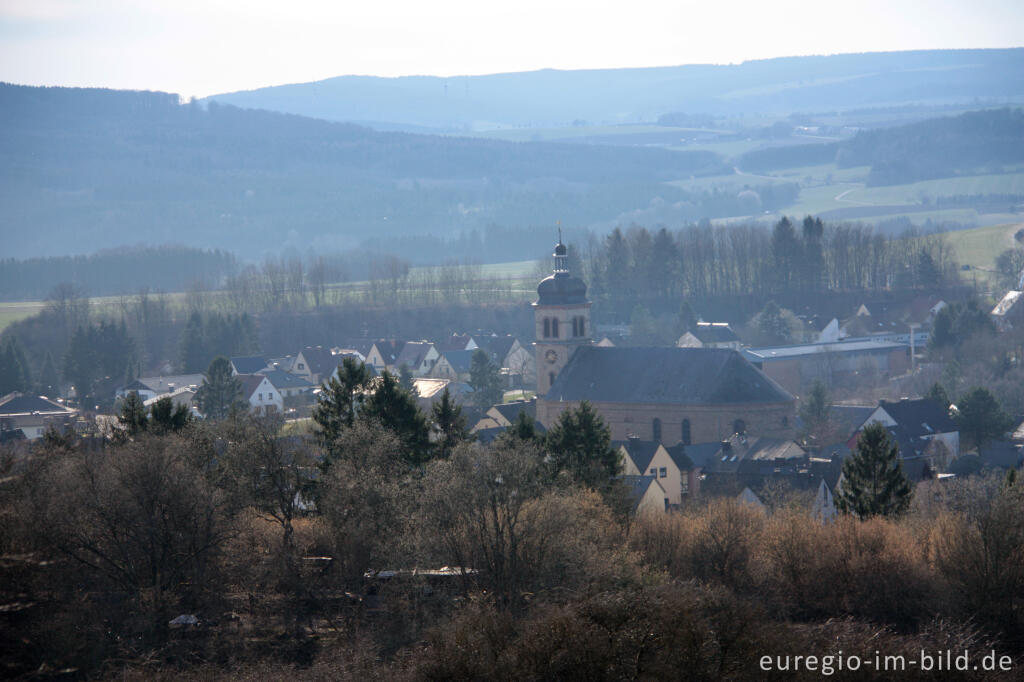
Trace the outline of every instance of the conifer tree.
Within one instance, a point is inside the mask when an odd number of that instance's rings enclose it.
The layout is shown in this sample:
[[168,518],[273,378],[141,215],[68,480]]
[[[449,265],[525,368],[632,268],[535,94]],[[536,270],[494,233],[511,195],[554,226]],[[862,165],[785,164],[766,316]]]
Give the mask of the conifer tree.
[[41,394],[45,395],[52,398],[57,397],[60,393],[60,377],[55,363],[51,354],[48,351],[45,356],[40,374],[38,387]]
[[189,424],[191,418],[188,407],[183,404],[175,404],[171,397],[165,395],[150,406],[150,428],[156,433],[163,433],[179,431]]
[[431,453],[429,438],[429,428],[426,417],[418,407],[412,394],[400,386],[397,378],[388,371],[385,371],[375,385],[375,390],[364,402],[359,418],[380,426],[392,432],[402,443],[405,462],[414,466],[422,465],[430,459]]
[[372,376],[365,364],[352,357],[345,357],[338,369],[337,376],[329,378],[323,385],[312,415],[314,422],[318,425],[321,442],[330,450],[343,429],[353,425],[357,412],[363,402],[366,390],[371,384]]
[[906,512],[912,499],[913,489],[900,464],[898,447],[892,440],[885,426],[876,422],[864,428],[858,439],[855,451],[843,464],[842,471],[844,479],[842,488],[835,498],[838,508],[847,513],[851,513],[862,519],[878,516],[896,517]]
[[525,410],[521,410],[511,424],[499,437],[502,440],[507,440],[528,442],[538,444],[542,441],[542,437],[537,428],[536,420],[529,414]]
[[141,432],[146,430],[148,426],[148,421],[147,410],[141,397],[136,391],[131,391],[123,400],[118,418],[119,422],[129,436],[134,436]]
[[598,488],[604,488],[611,478],[619,472],[619,456],[612,446],[610,429],[588,401],[581,401],[578,407],[562,412],[554,426],[549,430],[545,438],[545,444],[550,457],[550,463],[554,474],[565,471],[586,484]]
[[180,351],[180,361],[183,373],[197,372],[207,361],[207,345],[201,316],[198,311],[193,311],[190,316],[182,335]]
[[468,429],[466,417],[462,413],[461,407],[452,400],[448,388],[446,387],[439,402],[435,403],[432,408],[432,417],[438,437],[435,446],[437,457],[442,458],[448,458],[457,444],[472,440],[473,436]]
[[981,387],[975,387],[958,400],[956,421],[965,440],[976,449],[989,441],[997,438],[1013,426],[1013,419],[1005,413],[998,401],[989,390]]
[[471,357],[470,378],[469,384],[473,389],[472,400],[474,405],[482,409],[487,409],[502,401],[503,393],[499,368],[492,362],[486,351],[477,348]]
[[943,410],[948,410],[951,403],[951,401],[944,387],[938,382],[934,382],[923,397],[941,406]]
[[222,356],[218,356],[209,365],[203,383],[196,396],[200,411],[209,419],[223,419],[229,416],[233,411],[246,408],[241,393],[241,384],[232,374],[230,361]]

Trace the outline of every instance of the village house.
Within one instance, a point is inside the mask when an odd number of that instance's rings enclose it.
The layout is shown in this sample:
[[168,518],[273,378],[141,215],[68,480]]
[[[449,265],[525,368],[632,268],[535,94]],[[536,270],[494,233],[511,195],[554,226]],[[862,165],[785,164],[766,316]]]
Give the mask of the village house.
[[676,342],[676,347],[687,348],[725,348],[737,350],[743,346],[739,337],[726,322],[697,322],[694,328],[683,334]]
[[[293,398],[304,395],[310,395],[314,391],[315,386],[299,375],[292,374],[280,369],[273,369],[273,370],[261,372],[267,378],[271,385],[280,393],[283,398]],[[336,367],[332,376],[336,376],[337,372]]]
[[[947,408],[928,399],[918,399],[912,400],[904,398],[897,401],[879,401],[878,405],[859,427],[851,440],[851,448],[855,446],[859,433],[869,424],[880,423],[887,428],[900,447],[901,455],[904,459],[944,456],[950,461],[959,457],[959,429],[950,417]],[[942,443],[945,453],[935,454],[934,443]],[[932,461],[930,465],[934,466],[937,462]]]
[[130,392],[136,392],[143,401],[162,395],[172,393],[178,389],[190,387],[197,388],[203,384],[205,378],[204,374],[187,374],[185,375],[174,375],[147,377],[141,377],[118,389],[115,393],[116,398],[125,398]]
[[51,427],[63,430],[71,426],[77,418],[78,412],[43,396],[28,395],[18,392],[12,392],[0,398],[0,442],[23,439],[32,440],[39,438]]
[[271,369],[269,364],[265,358],[257,356],[247,356],[245,357],[233,357],[229,359],[232,369],[232,375],[247,374],[256,374]]
[[291,373],[304,379],[314,385],[319,385],[329,378],[346,357],[352,357],[362,363],[367,359],[356,351],[337,348],[333,349],[317,346],[305,348],[297,354],[291,369]]
[[198,388],[194,386],[187,386],[175,390],[175,391],[163,394],[144,400],[144,407],[149,408],[160,400],[166,398],[170,399],[175,407],[183,407],[191,413],[197,408],[196,396],[198,392]]
[[411,342],[405,342],[400,353],[388,367],[389,371],[397,375],[403,366],[407,367],[414,377],[418,378],[427,376],[440,354],[432,342],[427,341]]
[[643,475],[624,475],[617,478],[625,485],[629,497],[632,502],[632,509],[634,514],[663,513],[669,508],[669,499],[667,494],[656,477]]
[[265,375],[255,375],[240,375],[236,377],[241,385],[243,399],[248,402],[252,415],[265,416],[282,413],[284,408],[282,396],[273,386]]
[[621,457],[623,475],[647,475],[657,478],[665,493],[670,505],[678,506],[688,497],[699,494],[700,470],[686,454],[685,447],[680,444],[671,448],[666,448],[662,443],[631,438],[625,441],[613,442]]
[[1021,324],[1024,319],[1024,305],[1022,296],[1023,292],[1019,290],[1009,290],[991,311],[990,315],[998,331],[1008,331]]
[[590,303],[586,297],[586,285],[568,272],[566,247],[560,243],[556,247],[554,273],[539,284],[535,308],[537,383],[538,388],[537,419],[544,424],[554,424],[562,412],[588,400],[609,426],[614,440],[624,440],[633,435],[644,440],[686,444],[721,440],[737,432],[749,432],[776,438],[790,438],[794,435],[795,398],[734,350],[713,348],[676,348],[594,347],[590,337]]

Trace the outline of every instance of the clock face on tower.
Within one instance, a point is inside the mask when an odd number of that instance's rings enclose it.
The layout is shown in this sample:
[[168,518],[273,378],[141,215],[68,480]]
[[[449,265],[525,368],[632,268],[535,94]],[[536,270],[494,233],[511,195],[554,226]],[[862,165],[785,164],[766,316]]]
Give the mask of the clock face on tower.
[[545,356],[546,361],[550,364],[554,364],[557,360],[557,354],[555,350],[551,349],[546,351]]

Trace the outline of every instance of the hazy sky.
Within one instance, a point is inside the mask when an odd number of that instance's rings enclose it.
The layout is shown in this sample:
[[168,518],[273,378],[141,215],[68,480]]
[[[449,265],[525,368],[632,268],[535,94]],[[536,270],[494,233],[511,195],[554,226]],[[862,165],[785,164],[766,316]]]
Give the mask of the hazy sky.
[[84,86],[163,90],[194,96],[351,74],[390,76],[415,74],[456,75],[553,68],[568,69],[738,62],[776,56],[935,48],[1010,47],[1024,45],[1024,0],[753,0],[652,1],[648,0],[510,0],[498,2],[483,0],[249,0],[241,3],[222,0],[0,0],[0,80],[24,84]]

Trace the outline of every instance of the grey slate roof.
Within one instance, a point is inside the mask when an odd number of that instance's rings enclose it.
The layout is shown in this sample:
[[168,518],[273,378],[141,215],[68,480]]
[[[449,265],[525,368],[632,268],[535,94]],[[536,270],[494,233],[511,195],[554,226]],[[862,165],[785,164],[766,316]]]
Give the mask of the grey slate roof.
[[475,340],[480,348],[488,352],[491,356],[499,365],[503,364],[505,359],[517,339],[511,335],[503,335],[501,336],[476,336]]
[[301,377],[279,369],[263,373],[274,387],[279,390],[288,389],[303,389],[312,388],[313,384]]
[[450,350],[442,353],[445,358],[455,371],[461,374],[470,372],[472,360],[472,356],[476,350]]
[[267,368],[268,364],[265,358],[258,356],[247,356],[243,357],[233,357],[229,360],[238,374],[254,374]]
[[666,447],[667,452],[677,467],[681,471],[692,471],[694,468],[694,461],[688,456],[687,451],[691,446],[684,446],[681,442],[671,447]]
[[514,423],[520,412],[525,410],[530,417],[536,419],[536,399],[525,401],[516,401],[495,405],[494,409],[498,411],[501,415],[511,423]]
[[793,396],[754,367],[736,351],[728,349],[688,348],[601,347],[583,346],[576,351],[545,397],[547,401],[580,401],[662,404],[681,404],[777,403],[794,401]]
[[70,414],[74,411],[59,403],[40,396],[23,394],[18,392],[12,392],[0,398],[0,415],[27,414],[37,413],[46,414]]
[[885,353],[895,350],[909,348],[906,344],[876,340],[861,340],[857,341],[843,341],[831,343],[819,343],[743,349],[744,353],[749,360],[756,362],[761,362],[814,355],[820,353]]
[[623,441],[613,441],[613,446],[617,449],[620,447],[624,447],[638,470],[642,472],[646,472],[660,444],[656,441],[645,441],[638,438],[630,438]]
[[695,327],[689,331],[703,343],[707,344],[712,343],[736,342],[740,340],[733,330],[727,324],[698,322]]
[[394,365],[398,367],[406,365],[412,370],[416,370],[423,365],[425,357],[433,345],[431,342],[421,341],[423,342],[407,342],[395,360]]
[[947,433],[959,431],[957,426],[949,416],[948,410],[936,403],[926,399],[915,399],[917,400],[880,401],[878,405],[886,411],[898,424],[914,436],[932,435],[934,433]]
[[626,486],[628,494],[633,502],[633,511],[636,511],[643,497],[651,486],[657,482],[656,477],[648,475],[624,475],[618,477]]

